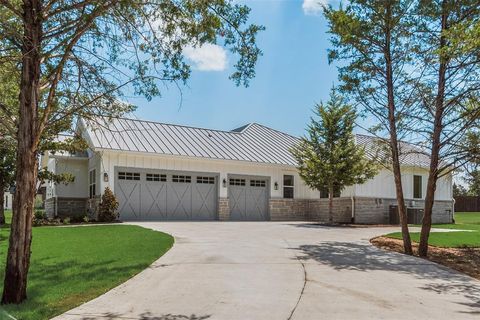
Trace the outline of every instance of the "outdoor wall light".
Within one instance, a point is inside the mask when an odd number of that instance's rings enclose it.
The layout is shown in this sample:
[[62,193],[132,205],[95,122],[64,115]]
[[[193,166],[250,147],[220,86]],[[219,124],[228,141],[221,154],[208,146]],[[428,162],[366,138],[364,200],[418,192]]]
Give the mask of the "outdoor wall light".
[[222,180],[222,185],[225,189],[227,185],[227,182],[225,178]]
[[108,173],[106,172],[104,172],[103,177],[104,182],[108,182],[109,180]]
[[274,184],[274,190],[278,190],[278,184],[276,181]]

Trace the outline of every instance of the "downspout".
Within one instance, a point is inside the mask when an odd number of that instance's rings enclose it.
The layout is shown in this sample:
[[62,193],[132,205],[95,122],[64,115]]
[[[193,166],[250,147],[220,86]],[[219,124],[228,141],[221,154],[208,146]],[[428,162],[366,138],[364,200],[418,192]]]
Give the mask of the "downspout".
[[351,199],[351,223],[355,223],[355,198],[352,194]]
[[355,199],[356,189],[356,185],[353,185],[351,197],[351,223],[355,223]]
[[455,223],[454,214],[455,216],[455,202],[456,202],[454,197],[452,197],[452,209],[451,213],[452,211],[451,218],[451,223]]

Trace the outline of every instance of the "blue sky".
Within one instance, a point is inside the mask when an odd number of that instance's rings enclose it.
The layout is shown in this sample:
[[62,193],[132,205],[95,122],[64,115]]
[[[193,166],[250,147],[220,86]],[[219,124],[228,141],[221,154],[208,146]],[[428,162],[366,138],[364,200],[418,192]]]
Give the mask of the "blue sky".
[[147,101],[142,98],[132,98],[128,100],[138,106],[135,116],[142,119],[217,129],[229,130],[250,122],[256,122],[297,136],[303,134],[315,103],[328,98],[330,88],[337,80],[336,66],[327,64],[327,49],[329,45],[326,22],[319,10],[317,0],[249,0],[244,2],[252,9],[250,21],[265,26],[266,30],[259,35],[257,43],[264,53],[257,65],[255,77],[248,88],[236,87],[228,77],[236,58],[225,54],[221,48],[211,47],[186,52],[193,66],[193,71],[187,87],[182,87],[181,92],[173,85],[167,90],[163,90],[163,96]]

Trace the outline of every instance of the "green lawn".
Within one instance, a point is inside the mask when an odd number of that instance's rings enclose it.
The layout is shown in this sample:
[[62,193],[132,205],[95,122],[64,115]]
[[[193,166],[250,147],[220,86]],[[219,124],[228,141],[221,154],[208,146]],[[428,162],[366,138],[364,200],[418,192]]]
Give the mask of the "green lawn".
[[[454,229],[471,230],[473,231],[457,232],[441,233],[435,232],[431,233],[429,239],[429,243],[434,246],[443,247],[480,247],[480,212],[473,213],[455,213],[456,224],[440,224],[432,226],[435,228]],[[388,237],[402,239],[401,233],[394,233],[386,235]],[[412,240],[418,242],[420,233],[411,233]]]
[[[120,284],[147,267],[172,247],[174,239],[169,235],[135,226],[119,225],[109,226],[59,227],[37,227],[33,229],[32,254],[28,285],[28,300],[19,306],[9,305],[3,307],[3,312],[7,312],[18,319],[49,319],[97,296]],[[0,233],[0,286],[3,287],[3,283],[8,233],[8,228],[1,228]],[[4,315],[0,309],[0,319],[8,318]]]

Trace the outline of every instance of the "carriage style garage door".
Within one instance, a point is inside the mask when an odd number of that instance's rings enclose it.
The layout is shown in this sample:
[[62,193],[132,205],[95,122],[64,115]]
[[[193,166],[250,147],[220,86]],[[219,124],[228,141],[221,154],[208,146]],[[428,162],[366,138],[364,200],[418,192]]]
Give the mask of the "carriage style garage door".
[[267,178],[259,177],[235,176],[229,176],[228,194],[231,220],[269,220],[268,208],[269,188]]
[[120,220],[216,220],[217,212],[217,178],[215,174],[209,174],[186,172],[168,172],[157,170],[118,168],[116,172],[116,178],[115,193],[119,202]]

